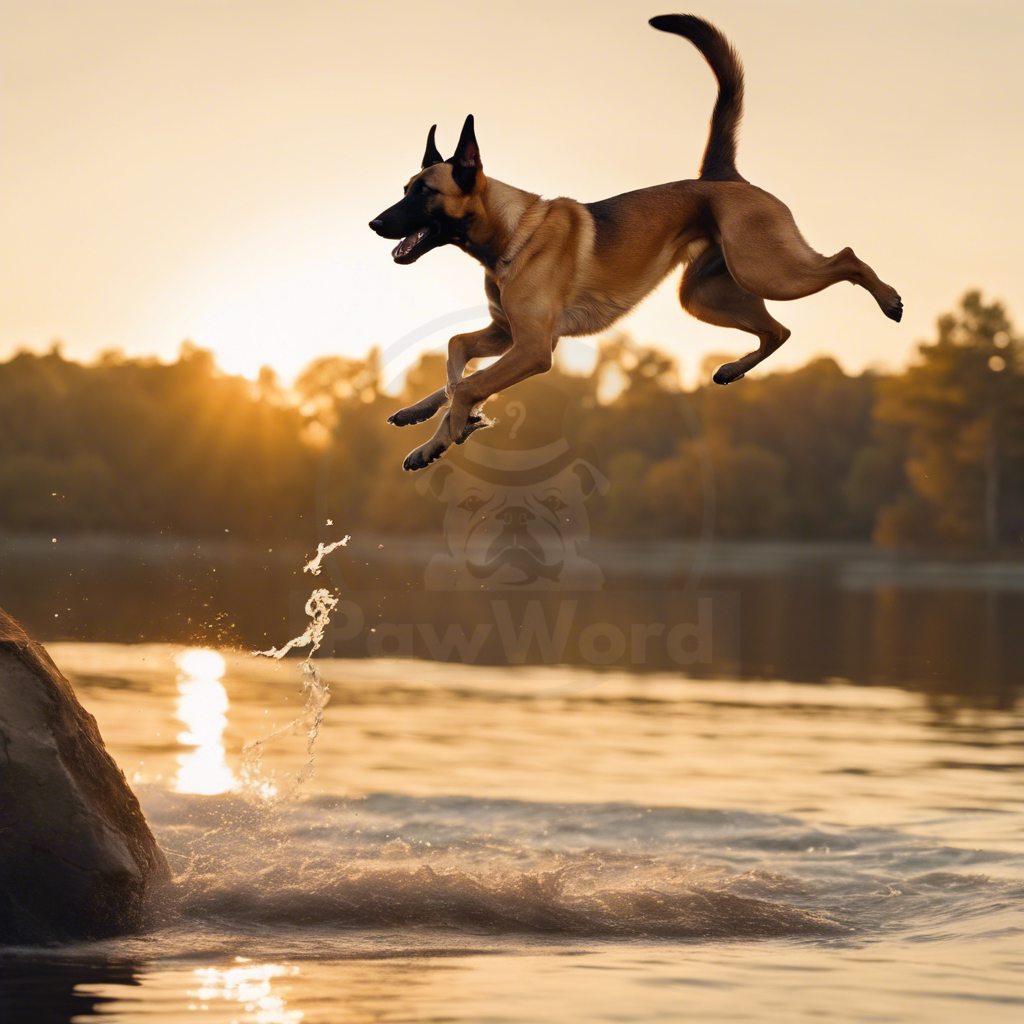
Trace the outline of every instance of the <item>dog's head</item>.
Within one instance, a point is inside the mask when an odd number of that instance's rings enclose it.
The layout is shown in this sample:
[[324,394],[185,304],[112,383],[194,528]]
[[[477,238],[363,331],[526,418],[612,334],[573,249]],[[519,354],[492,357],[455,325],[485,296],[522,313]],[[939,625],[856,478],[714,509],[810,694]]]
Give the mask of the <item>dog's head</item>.
[[455,154],[448,160],[443,159],[435,144],[436,125],[430,129],[421,170],[406,183],[404,198],[371,221],[369,226],[385,239],[402,239],[391,254],[397,264],[411,264],[428,251],[441,245],[465,242],[474,217],[481,211],[480,194],[485,183],[479,149],[475,138],[473,115],[468,115]]

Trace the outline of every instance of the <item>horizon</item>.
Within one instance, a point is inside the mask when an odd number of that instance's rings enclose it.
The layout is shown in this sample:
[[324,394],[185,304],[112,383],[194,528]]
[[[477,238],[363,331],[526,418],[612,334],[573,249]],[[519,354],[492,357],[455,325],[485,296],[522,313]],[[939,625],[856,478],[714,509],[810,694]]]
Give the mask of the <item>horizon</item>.
[[[66,339],[54,338],[49,345],[36,348],[20,347],[0,354],[0,367],[23,354],[39,358],[55,353],[64,360],[89,368],[98,368],[112,356],[115,364],[137,363],[169,366],[182,361],[189,348],[212,356],[214,370],[223,377],[238,378],[256,384],[263,369],[271,369],[283,393],[295,397],[297,380],[319,359],[336,357],[357,361],[369,359],[376,348],[380,357],[388,355],[382,347],[371,345],[361,353],[316,353],[289,378],[268,363],[251,373],[232,369],[222,364],[217,350],[196,344],[192,338],[182,339],[177,349],[169,354],[142,351],[130,353],[120,349],[103,349],[88,355],[71,353]],[[647,349],[673,359],[680,391],[686,392],[710,385],[708,366],[721,357],[711,349],[701,362],[691,362],[688,373],[686,363],[671,348],[654,340],[642,340],[617,324],[612,330],[585,338],[564,337],[554,354],[553,371],[571,376],[588,377],[596,370],[599,343],[619,338],[637,349]],[[824,351],[809,354],[804,362],[776,365],[774,360],[750,379],[795,372],[823,360],[833,361],[844,375],[853,378],[866,374],[897,377],[921,362],[920,346],[934,344],[935,338],[918,338],[904,361],[896,365],[870,364],[851,370],[836,354]],[[441,353],[429,345],[421,344],[393,353],[390,363],[382,359],[381,392],[394,397],[405,387],[407,373],[419,366],[424,358]],[[988,296],[983,289],[972,289],[979,292],[982,300],[1003,306],[1014,329],[1014,336],[1019,337],[1011,309],[997,296]],[[959,313],[961,307],[957,304],[935,315],[935,330],[942,317]],[[447,332],[435,330],[424,336],[430,341]],[[960,295],[961,301],[969,292]]]

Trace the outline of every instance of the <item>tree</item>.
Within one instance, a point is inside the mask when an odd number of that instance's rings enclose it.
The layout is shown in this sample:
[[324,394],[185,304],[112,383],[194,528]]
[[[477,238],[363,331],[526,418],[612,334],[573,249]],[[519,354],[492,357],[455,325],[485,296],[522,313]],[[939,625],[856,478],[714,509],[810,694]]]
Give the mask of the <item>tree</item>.
[[909,433],[909,451],[905,465],[908,488],[879,514],[875,535],[880,542],[892,545],[928,542],[963,546],[981,544],[995,546],[1020,528],[1024,504],[1021,484],[1024,467],[1024,370],[1021,345],[1001,303],[985,304],[977,290],[965,294],[958,310],[937,320],[937,341],[919,345],[919,362],[883,384],[876,415],[881,422],[903,426]]

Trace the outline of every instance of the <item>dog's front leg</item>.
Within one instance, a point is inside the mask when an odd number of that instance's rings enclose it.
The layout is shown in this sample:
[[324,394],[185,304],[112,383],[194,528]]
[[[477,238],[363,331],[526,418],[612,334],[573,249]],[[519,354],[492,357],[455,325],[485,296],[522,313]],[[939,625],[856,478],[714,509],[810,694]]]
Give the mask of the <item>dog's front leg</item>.
[[476,358],[485,358],[502,355],[512,346],[512,337],[507,325],[498,321],[493,321],[487,327],[479,331],[457,335],[451,338],[448,345],[448,358],[446,367],[449,396],[461,381],[468,363]]
[[[404,461],[403,468],[407,470],[416,470],[424,468],[441,456],[453,443],[462,444],[474,431],[491,425],[491,421],[481,413],[470,410],[467,415],[460,415],[457,422],[462,424],[458,429],[453,424],[453,417],[458,404],[453,400],[451,407],[445,411],[435,433],[429,441],[409,454]],[[461,411],[461,402],[458,406]]]
[[552,361],[553,333],[553,317],[525,316],[511,321],[513,345],[497,362],[463,379],[451,389],[451,404],[435,434],[427,443],[409,454],[403,463],[406,470],[422,469],[438,458],[454,443],[461,443],[474,430],[486,424],[481,414],[474,411],[490,396],[524,379],[550,369]]
[[446,403],[448,399],[447,388],[441,388],[415,403],[399,410],[388,418],[387,422],[392,425],[403,426],[411,425],[426,421],[435,415]]
[[447,404],[454,386],[462,379],[466,366],[471,360],[499,355],[508,349],[512,341],[507,325],[496,320],[480,331],[456,335],[448,342],[448,357],[446,371],[447,385],[413,404],[397,411],[388,418],[388,423],[399,426],[405,426],[419,423],[429,419]]

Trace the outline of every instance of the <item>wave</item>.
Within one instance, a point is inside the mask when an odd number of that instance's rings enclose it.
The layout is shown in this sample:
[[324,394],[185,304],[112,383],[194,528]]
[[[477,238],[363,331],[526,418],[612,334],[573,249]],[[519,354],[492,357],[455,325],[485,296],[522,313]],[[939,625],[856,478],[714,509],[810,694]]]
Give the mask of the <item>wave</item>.
[[605,888],[587,886],[589,873],[565,866],[545,871],[498,870],[476,873],[457,868],[436,868],[428,864],[364,868],[351,865],[303,865],[296,874],[286,869],[268,869],[254,878],[235,873],[189,874],[176,880],[168,908],[183,916],[239,926],[270,925],[393,928],[424,927],[496,934],[538,934],[563,937],[708,939],[827,935],[849,930],[827,915],[784,904],[702,887],[670,888],[645,883]]
[[213,934],[309,931],[310,935],[357,929],[490,936],[704,940],[845,936],[857,940],[891,930],[933,933],[991,913],[1024,894],[1019,883],[978,874],[981,865],[1013,867],[1000,852],[947,847],[895,829],[824,827],[792,817],[741,811],[606,804],[557,804],[460,796],[419,797],[381,793],[358,799],[318,796],[262,807],[233,796],[193,797],[152,790],[142,793],[148,816],[177,873],[174,882],[154,902],[154,925]]
[[[607,824],[599,829],[606,841],[595,845],[573,831],[570,839],[552,826],[568,817],[547,806],[547,822],[540,821],[541,805],[453,798],[436,801],[380,796],[362,801],[311,800],[260,809],[234,797],[189,798],[150,793],[147,811],[177,873],[174,883],[155,898],[155,922],[171,926],[190,921],[228,928],[287,927],[457,930],[471,934],[541,935],[550,937],[711,939],[833,935],[848,931],[847,925],[815,907],[795,905],[802,889],[798,880],[762,872],[729,872],[631,842],[614,849]],[[636,808],[591,806],[590,815],[636,819]]]

